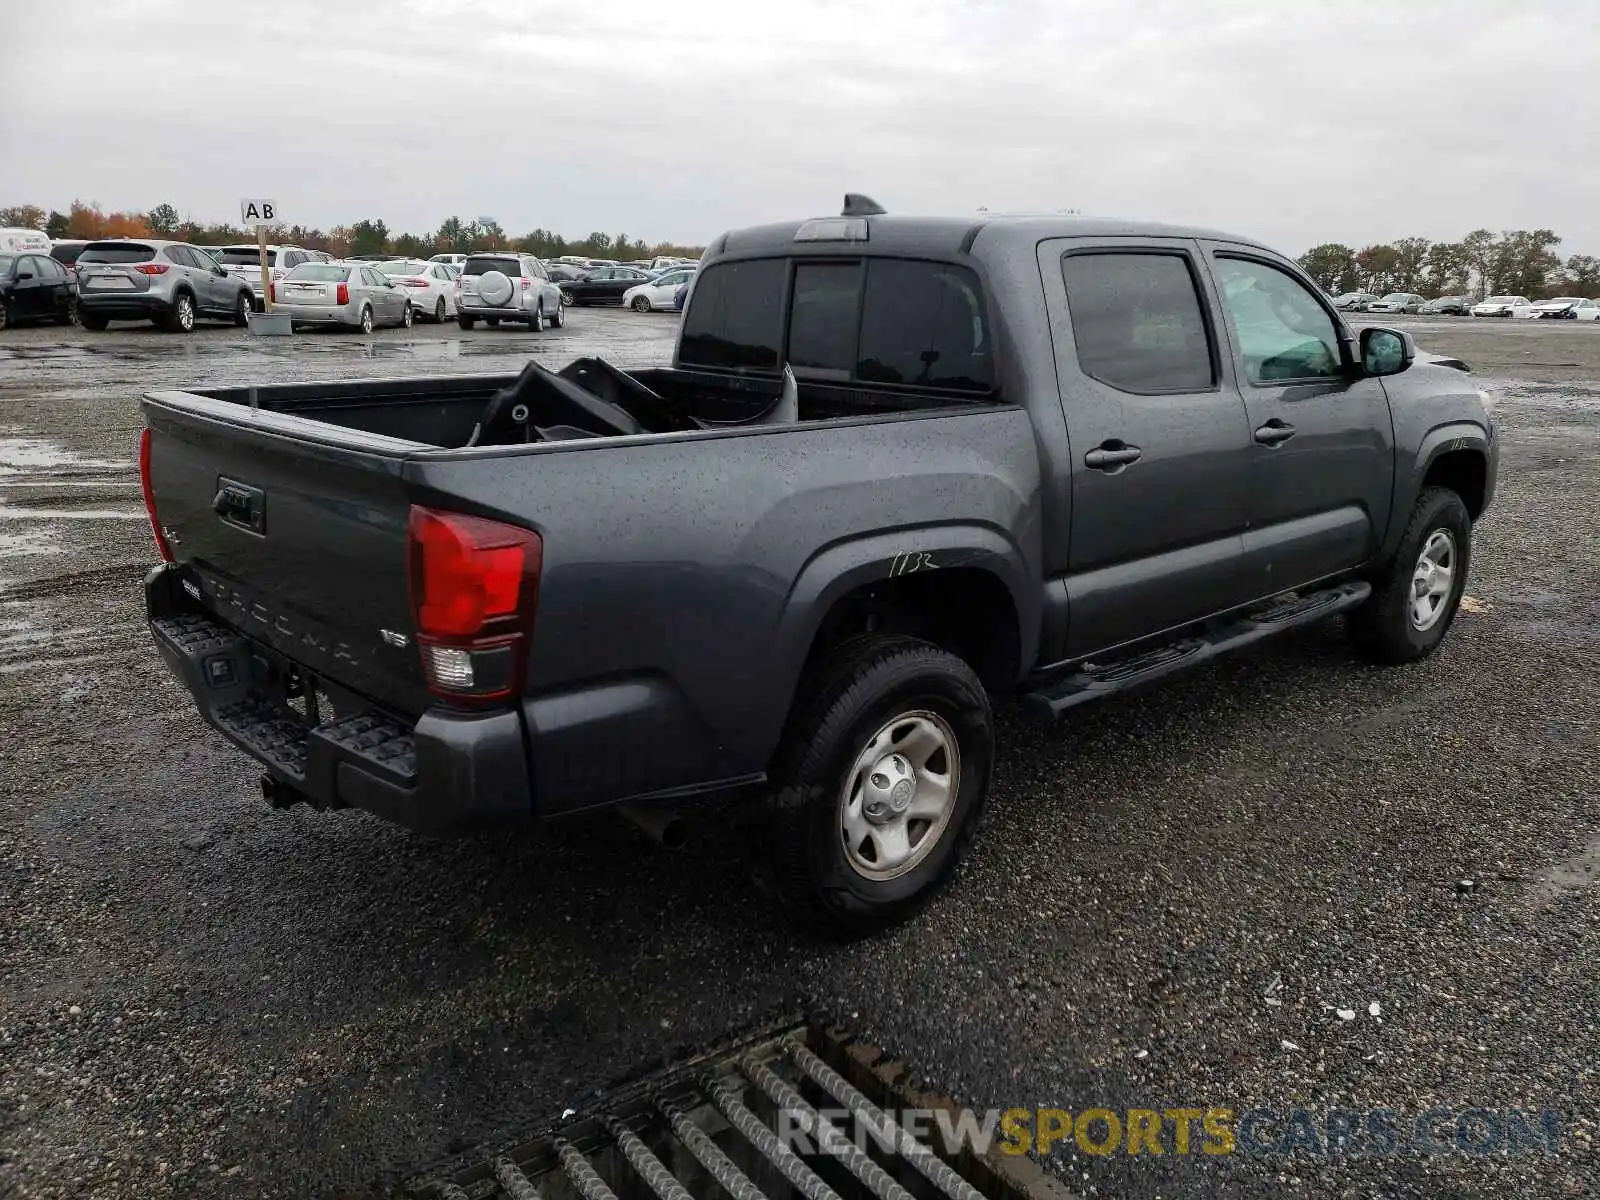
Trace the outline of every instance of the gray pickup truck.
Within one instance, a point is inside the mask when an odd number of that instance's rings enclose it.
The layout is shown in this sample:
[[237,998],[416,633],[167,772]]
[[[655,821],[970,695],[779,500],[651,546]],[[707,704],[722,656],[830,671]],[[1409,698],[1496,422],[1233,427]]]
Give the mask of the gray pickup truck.
[[139,460],[160,556],[145,588],[155,643],[211,725],[264,765],[269,800],[369,811],[418,829],[549,818],[612,805],[664,839],[696,798],[731,791],[760,833],[762,875],[794,914],[848,935],[900,920],[950,873],[979,823],[995,760],[991,705],[1007,693],[1049,716],[1341,612],[1358,649],[1389,663],[1428,655],[1447,634],[1467,577],[1474,523],[1492,501],[1498,453],[1491,403],[1459,361],[1419,354],[1405,333],[1370,327],[1357,336],[1295,264],[1257,244],[1221,233],[1076,218],[913,219],[851,196],[842,215],[728,232],[709,248],[692,289],[671,366],[625,373],[596,358],[510,377],[421,378],[147,394]]

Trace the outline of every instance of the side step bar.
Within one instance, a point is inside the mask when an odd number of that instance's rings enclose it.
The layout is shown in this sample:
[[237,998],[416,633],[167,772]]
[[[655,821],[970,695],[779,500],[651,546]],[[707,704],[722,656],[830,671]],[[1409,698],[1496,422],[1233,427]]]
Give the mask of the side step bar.
[[1315,592],[1285,597],[1168,644],[1118,660],[1101,663],[1087,662],[1070,674],[1051,679],[1021,695],[1025,708],[1034,715],[1055,718],[1074,706],[1172,674],[1224,653],[1295,627],[1307,625],[1360,605],[1371,594],[1371,585],[1364,581],[1350,581]]

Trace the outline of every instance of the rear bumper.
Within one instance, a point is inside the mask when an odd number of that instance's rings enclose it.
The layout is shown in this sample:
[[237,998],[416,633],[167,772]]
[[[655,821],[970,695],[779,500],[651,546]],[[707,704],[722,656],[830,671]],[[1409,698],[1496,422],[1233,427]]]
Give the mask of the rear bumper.
[[518,304],[509,303],[503,306],[495,306],[471,299],[459,299],[457,309],[458,315],[482,319],[497,318],[515,322],[528,322],[533,319],[534,309],[522,307]]
[[110,319],[151,319],[168,315],[171,310],[170,298],[148,293],[120,294],[99,294],[91,292],[87,294],[80,293],[78,297],[79,310]]
[[339,714],[314,722],[283,699],[282,678],[267,682],[288,663],[280,655],[201,611],[184,596],[176,568],[164,564],[146,576],[147,615],[156,646],[171,671],[189,690],[203,719],[262,765],[277,795],[286,792],[319,808],[359,808],[410,828],[429,832],[487,823],[525,822],[534,816],[522,716],[514,711],[466,715],[433,708],[415,722],[349,695]]
[[336,325],[354,327],[360,324],[359,311],[353,306],[337,306],[300,305],[278,301],[273,306],[275,312],[286,313],[294,325]]

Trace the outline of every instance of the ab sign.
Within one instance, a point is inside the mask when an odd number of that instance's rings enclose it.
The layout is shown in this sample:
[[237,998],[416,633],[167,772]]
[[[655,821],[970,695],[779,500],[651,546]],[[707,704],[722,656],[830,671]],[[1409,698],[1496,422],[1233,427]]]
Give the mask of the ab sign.
[[275,201],[271,199],[241,199],[241,213],[242,223],[249,228],[280,223],[281,219],[278,214]]

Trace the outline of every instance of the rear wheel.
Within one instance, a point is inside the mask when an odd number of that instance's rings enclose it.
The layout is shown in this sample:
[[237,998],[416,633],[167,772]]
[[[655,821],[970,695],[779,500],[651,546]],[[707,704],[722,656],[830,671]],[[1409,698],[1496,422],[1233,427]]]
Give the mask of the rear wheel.
[[470,331],[476,326],[476,318],[469,316],[458,314],[457,321],[459,328],[465,331]]
[[442,325],[446,319],[446,303],[443,297],[440,297],[436,303],[434,311],[434,322]]
[[250,314],[254,311],[250,293],[247,289],[242,289],[238,295],[234,317],[235,326],[247,326]]
[[545,327],[545,317],[542,299],[537,302],[535,311],[529,322],[529,328],[530,332],[541,332]]
[[175,297],[170,311],[161,323],[168,332],[192,333],[195,324],[196,312],[193,296],[186,292],[179,292]]
[[91,331],[105,331],[108,326],[108,318],[83,310],[80,305],[79,315],[82,326]]
[[374,327],[374,321],[373,312],[370,306],[363,306],[360,315],[359,325],[360,331],[364,334],[372,334]]
[[8,302],[0,300],[0,331],[9,326],[12,322],[10,306]]
[[802,924],[837,935],[859,937],[911,916],[950,875],[974,836],[987,797],[994,751],[991,710],[983,687],[965,662],[933,645],[906,637],[873,635],[842,644],[808,675],[776,762],[766,827],[768,877],[791,916]]
[[500,323],[500,319],[497,317],[485,317],[486,325],[491,328],[497,328]]
[[414,308],[408,300],[403,308],[402,319],[401,323],[403,328],[409,329],[413,327],[415,315]]
[[639,313],[647,313],[651,311],[652,306],[650,300],[645,295],[635,296],[632,302],[632,308]]

